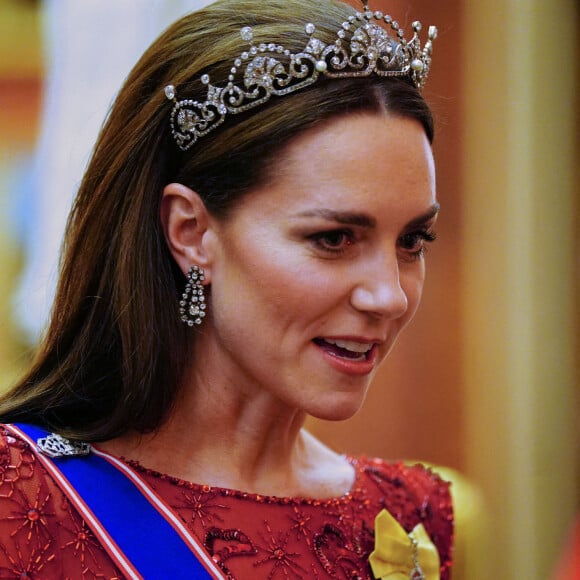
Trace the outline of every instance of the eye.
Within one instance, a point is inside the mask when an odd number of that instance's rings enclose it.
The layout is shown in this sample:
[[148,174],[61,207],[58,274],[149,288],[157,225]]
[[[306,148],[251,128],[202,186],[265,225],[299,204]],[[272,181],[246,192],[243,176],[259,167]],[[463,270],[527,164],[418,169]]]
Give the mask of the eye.
[[418,230],[420,231],[410,232],[405,234],[400,237],[398,241],[399,246],[411,260],[422,258],[427,249],[426,244],[436,240],[436,235],[434,232],[427,230]]
[[344,252],[346,249],[354,243],[354,234],[349,230],[339,229],[316,233],[308,237],[312,240],[317,248],[330,253],[337,254]]

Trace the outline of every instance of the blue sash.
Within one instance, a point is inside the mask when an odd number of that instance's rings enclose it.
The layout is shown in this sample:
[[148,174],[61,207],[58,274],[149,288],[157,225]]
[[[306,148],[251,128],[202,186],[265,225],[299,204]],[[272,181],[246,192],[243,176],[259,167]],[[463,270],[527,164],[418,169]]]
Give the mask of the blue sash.
[[[135,483],[107,460],[93,452],[83,457],[58,457],[50,459],[39,453],[35,444],[32,449],[44,463],[52,462],[78,494],[113,541],[113,550],[105,547],[114,560],[115,545],[132,565],[136,573],[131,577],[149,579],[203,579],[224,577],[215,564],[206,556],[206,565],[199,560],[174,527],[145,496]],[[49,434],[44,430],[33,425],[18,424],[14,425],[34,442]],[[65,485],[55,479],[65,494],[70,497]],[[94,530],[90,520],[86,523]],[[213,567],[212,574],[207,571]]]

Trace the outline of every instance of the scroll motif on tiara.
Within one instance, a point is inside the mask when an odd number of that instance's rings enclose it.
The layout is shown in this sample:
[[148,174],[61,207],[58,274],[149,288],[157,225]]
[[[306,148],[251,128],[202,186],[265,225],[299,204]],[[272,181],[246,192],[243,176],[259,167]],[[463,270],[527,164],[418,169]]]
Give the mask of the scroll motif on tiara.
[[[251,45],[234,62],[226,85],[222,87],[212,85],[209,74],[202,75],[201,81],[207,88],[206,101],[189,100],[177,100],[175,86],[165,86],[165,96],[174,103],[170,119],[172,134],[179,148],[184,151],[224,122],[228,115],[242,113],[269,101],[272,96],[282,96],[302,89],[316,82],[320,77],[333,78],[380,76],[409,76],[419,90],[423,87],[429,74],[433,42],[437,35],[436,27],[430,26],[427,41],[422,48],[418,34],[422,28],[420,22],[413,22],[414,37],[407,42],[398,23],[380,11],[371,12],[365,4],[365,10],[351,16],[343,23],[335,41],[328,45],[313,37],[317,27],[311,23],[304,25],[308,40],[303,51],[295,54],[275,43],[254,44],[252,27],[243,27],[240,32],[242,39]],[[374,21],[386,23],[396,34],[396,39],[392,37]]]

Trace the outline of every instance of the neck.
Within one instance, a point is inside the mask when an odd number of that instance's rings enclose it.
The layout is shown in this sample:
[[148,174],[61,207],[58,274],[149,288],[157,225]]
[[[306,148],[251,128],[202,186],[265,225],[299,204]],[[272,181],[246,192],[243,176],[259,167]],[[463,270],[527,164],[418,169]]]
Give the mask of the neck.
[[264,390],[241,389],[236,385],[223,381],[217,384],[193,375],[182,391],[182,395],[169,419],[154,433],[145,435],[130,433],[103,445],[106,450],[139,462],[144,466],[188,481],[267,495],[285,496],[330,497],[344,494],[351,486],[354,475],[352,467],[303,429],[305,414],[290,408]]

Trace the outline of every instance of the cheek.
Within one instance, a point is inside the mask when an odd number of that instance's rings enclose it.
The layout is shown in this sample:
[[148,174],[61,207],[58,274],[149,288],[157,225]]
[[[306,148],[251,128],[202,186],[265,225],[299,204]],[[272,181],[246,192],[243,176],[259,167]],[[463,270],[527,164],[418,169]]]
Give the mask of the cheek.
[[225,309],[230,315],[245,319],[252,318],[256,325],[265,319],[270,320],[275,317],[277,321],[282,323],[300,309],[300,305],[308,294],[301,281],[300,268],[291,255],[278,248],[257,243],[252,243],[232,249],[220,263],[213,277],[215,309]]

